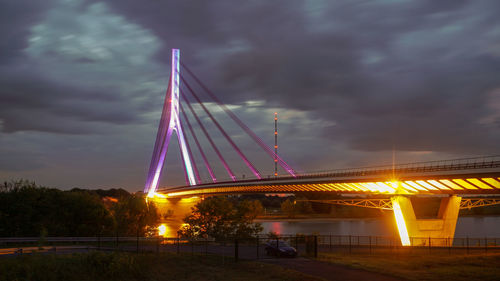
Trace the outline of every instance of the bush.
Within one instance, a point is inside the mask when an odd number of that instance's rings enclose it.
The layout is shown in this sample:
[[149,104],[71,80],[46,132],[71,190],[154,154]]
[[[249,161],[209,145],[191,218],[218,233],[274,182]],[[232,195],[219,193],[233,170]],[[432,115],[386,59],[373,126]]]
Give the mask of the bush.
[[253,219],[259,214],[259,207],[252,202],[246,200],[235,205],[225,197],[214,197],[204,200],[195,205],[192,209],[192,214],[183,219],[186,224],[179,232],[182,236],[191,238],[206,237],[208,236],[220,240],[231,238],[247,238],[255,236],[263,230],[262,226],[258,223],[253,223]]

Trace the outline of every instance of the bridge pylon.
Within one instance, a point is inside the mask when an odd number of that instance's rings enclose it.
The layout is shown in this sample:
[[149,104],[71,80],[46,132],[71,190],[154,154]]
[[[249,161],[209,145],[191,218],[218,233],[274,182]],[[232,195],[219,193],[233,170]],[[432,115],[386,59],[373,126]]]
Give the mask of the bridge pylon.
[[448,246],[452,245],[460,207],[461,197],[453,195],[441,199],[440,207],[438,213],[437,218],[433,219],[417,219],[411,202],[409,197],[402,195],[391,197],[392,206],[395,218],[402,245],[405,246]]
[[180,53],[179,49],[172,49],[172,59],[170,83],[166,96],[159,128],[158,131],[154,150],[144,191],[149,197],[153,196],[158,186],[164,165],[169,143],[173,132],[176,132],[181,153],[186,180],[190,185],[196,185],[196,180],[190,155],[182,128],[179,114],[180,110],[179,105],[179,92],[180,81],[179,77],[180,61],[179,63]]

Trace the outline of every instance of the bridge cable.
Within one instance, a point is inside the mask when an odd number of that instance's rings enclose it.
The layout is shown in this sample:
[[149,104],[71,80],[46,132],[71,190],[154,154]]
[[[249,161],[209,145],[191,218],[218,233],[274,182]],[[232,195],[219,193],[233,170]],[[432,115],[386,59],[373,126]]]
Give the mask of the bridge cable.
[[[274,159],[277,158],[279,163],[281,167],[287,171],[291,176],[296,177],[297,172],[284,161],[280,156],[276,155],[272,149],[266,145],[264,141],[259,137],[240,119],[223,103],[219,100],[215,94],[211,91],[208,88],[186,65],[181,62],[181,65],[207,93],[223,110],[227,114],[229,115],[231,119],[235,122],[266,152],[270,156]],[[185,80],[181,74],[181,79]]]
[[221,153],[217,147],[208,133],[208,132],[199,118],[188,99],[185,96],[184,92],[180,89],[179,88],[181,95],[182,99],[183,99],[188,106],[188,107],[195,118],[198,124],[202,130],[212,147],[221,161],[224,167],[230,176],[233,181],[236,181],[236,178],[234,174],[227,163],[224,159]]
[[151,184],[152,179],[153,179],[156,168],[157,168],[161,152],[163,148],[165,141],[166,133],[168,125],[164,125],[170,121],[170,112],[169,108],[170,96],[170,87],[171,87],[170,83],[171,79],[169,79],[169,83],[167,89],[164,101],[163,109],[158,128],[157,135],[151,161],[147,179],[144,192],[147,193]]
[[[185,137],[185,142],[187,151],[191,160],[192,166],[198,183],[201,183],[201,179],[197,165],[192,152],[191,147],[189,143],[189,138]],[[179,102],[179,106],[181,110],[181,111],[185,118],[185,120],[187,120],[187,116],[185,116],[185,114],[182,108],[180,103]],[[187,177],[187,184],[190,185],[189,180]],[[182,123],[182,120],[179,121]]]
[[[182,114],[190,132],[195,142],[204,162],[207,169],[211,177],[213,182],[216,183],[217,181],[216,177],[212,169],[204,152],[201,146],[193,128],[186,114],[182,105],[182,103],[179,103],[181,111]],[[196,176],[199,177],[199,174]]]
[[206,107],[198,96],[192,89],[185,79],[181,76],[181,80],[183,83],[188,89],[190,93],[196,100],[207,114],[214,124],[219,130],[234,149],[242,159],[248,167],[258,179],[262,179],[260,173],[239,148],[218,122]]

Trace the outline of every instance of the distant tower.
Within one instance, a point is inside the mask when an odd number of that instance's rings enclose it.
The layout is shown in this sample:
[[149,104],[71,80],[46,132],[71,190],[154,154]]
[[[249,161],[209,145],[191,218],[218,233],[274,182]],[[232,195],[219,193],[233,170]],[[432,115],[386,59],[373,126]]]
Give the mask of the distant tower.
[[275,128],[274,135],[275,142],[274,149],[274,176],[277,177],[278,175],[278,153],[278,132],[277,127],[278,117],[277,112],[275,112],[274,117]]
[[154,150],[144,191],[148,196],[152,196],[156,190],[158,186],[165,160],[168,148],[169,142],[173,132],[175,131],[177,135],[182,157],[186,180],[191,185],[196,185],[196,182],[193,171],[192,164],[187,148],[179,116],[179,87],[180,83],[179,76],[179,61],[180,53],[178,49],[172,49],[172,59],[170,83],[169,91],[167,91],[161,119]]

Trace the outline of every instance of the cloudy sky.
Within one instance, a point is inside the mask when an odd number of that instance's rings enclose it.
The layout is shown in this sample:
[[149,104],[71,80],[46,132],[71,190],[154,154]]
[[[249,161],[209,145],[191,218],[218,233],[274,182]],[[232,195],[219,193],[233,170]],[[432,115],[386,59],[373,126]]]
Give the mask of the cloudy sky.
[[[397,163],[500,154],[500,2],[495,0],[461,1],[358,0],[206,1],[110,0],[106,1],[62,0],[0,0],[0,180],[25,178],[44,185],[62,188],[101,188],[122,187],[132,191],[142,190],[150,160],[169,74],[171,48],[181,48],[181,60],[187,65],[264,140],[273,145],[273,112],[278,111],[280,118],[280,154],[298,171],[311,171],[391,163],[394,149]],[[261,151],[213,104],[208,105],[263,174],[273,173],[273,162]],[[173,141],[161,186],[174,186],[184,183],[176,141]],[[238,177],[251,175],[213,126],[207,124]],[[207,151],[221,179],[227,177],[207,145]]]

